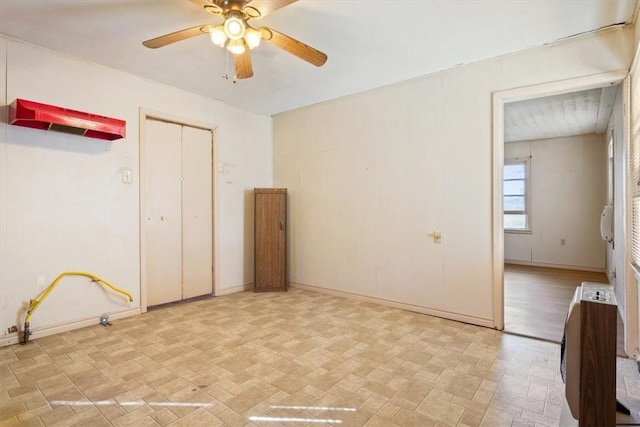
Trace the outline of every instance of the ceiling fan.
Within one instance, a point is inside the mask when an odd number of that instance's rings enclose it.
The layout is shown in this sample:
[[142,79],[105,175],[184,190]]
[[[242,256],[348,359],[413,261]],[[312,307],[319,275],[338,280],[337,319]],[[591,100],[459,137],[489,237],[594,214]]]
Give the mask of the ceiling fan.
[[244,79],[253,76],[253,71],[250,50],[258,46],[261,39],[290,53],[318,67],[323,65],[327,60],[327,55],[293,38],[267,27],[254,28],[249,25],[248,20],[263,17],[276,10],[293,3],[298,0],[190,0],[212,14],[224,18],[224,22],[218,26],[206,24],[181,30],[151,39],[143,42],[143,46],[154,49],[193,37],[205,34],[209,34],[213,43],[228,50],[233,57],[237,78]]

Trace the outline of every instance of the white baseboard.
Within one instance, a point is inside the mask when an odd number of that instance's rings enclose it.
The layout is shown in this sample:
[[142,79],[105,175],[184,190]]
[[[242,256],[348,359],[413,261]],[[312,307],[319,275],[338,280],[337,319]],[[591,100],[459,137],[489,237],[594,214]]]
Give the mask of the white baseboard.
[[254,286],[253,283],[233,287],[220,290],[216,290],[216,292],[215,296],[221,296],[235,293],[247,291],[252,290]]
[[[92,317],[67,323],[40,328],[33,330],[30,340],[52,335],[99,324],[99,316],[92,316]],[[13,333],[0,337],[0,347],[16,344],[22,341],[22,331]],[[114,313],[105,313],[109,316],[110,320],[116,320],[141,314],[140,307]]]
[[509,264],[529,266],[536,267],[551,268],[568,270],[583,271],[593,272],[606,273],[604,268],[596,268],[579,266],[575,266],[554,264],[540,263],[524,261],[514,260],[505,259],[505,264]]
[[365,296],[341,291],[332,290],[320,287],[292,282],[288,284],[293,288],[354,299],[361,301],[375,303],[405,310],[447,319],[476,325],[490,328],[494,328],[494,324],[493,320],[466,315],[410,304],[374,297]]

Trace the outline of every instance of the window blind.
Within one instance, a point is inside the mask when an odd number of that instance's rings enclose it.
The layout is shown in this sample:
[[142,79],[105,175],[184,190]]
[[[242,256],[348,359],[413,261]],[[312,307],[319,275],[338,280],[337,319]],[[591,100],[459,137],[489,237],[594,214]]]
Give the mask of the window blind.
[[631,135],[629,159],[631,206],[632,221],[631,240],[632,263],[638,268],[640,268],[640,73],[637,66],[630,72],[631,104],[630,109]]

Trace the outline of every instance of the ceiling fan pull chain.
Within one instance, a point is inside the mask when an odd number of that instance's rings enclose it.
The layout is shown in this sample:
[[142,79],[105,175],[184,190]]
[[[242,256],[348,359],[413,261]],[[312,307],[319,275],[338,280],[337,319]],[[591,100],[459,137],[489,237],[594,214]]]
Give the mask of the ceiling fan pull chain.
[[226,52],[225,57],[226,62],[225,69],[225,74],[221,77],[227,80],[229,79],[229,54],[230,53]]

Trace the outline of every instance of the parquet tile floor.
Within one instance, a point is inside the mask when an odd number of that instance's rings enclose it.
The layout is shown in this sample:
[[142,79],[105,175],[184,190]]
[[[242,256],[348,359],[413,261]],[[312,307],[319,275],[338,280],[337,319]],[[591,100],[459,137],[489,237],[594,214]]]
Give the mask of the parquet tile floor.
[[[369,303],[293,289],[286,293],[242,293],[179,304],[115,322],[112,327],[95,326],[30,341],[26,344],[0,348],[0,425],[51,426],[174,426],[421,426],[558,426],[564,389],[558,372],[559,345],[510,335],[497,331]],[[618,397],[634,408],[633,416],[639,419],[640,380],[634,362],[619,358]]]

